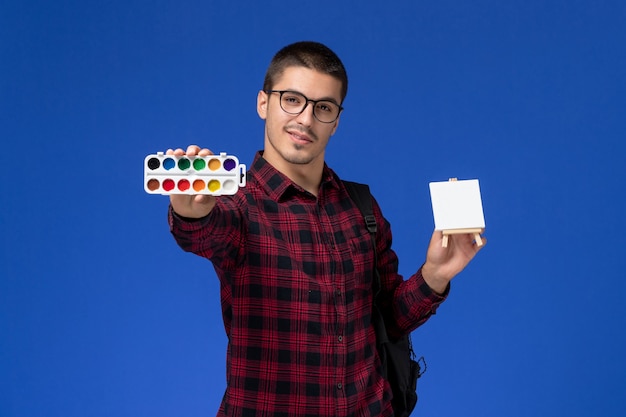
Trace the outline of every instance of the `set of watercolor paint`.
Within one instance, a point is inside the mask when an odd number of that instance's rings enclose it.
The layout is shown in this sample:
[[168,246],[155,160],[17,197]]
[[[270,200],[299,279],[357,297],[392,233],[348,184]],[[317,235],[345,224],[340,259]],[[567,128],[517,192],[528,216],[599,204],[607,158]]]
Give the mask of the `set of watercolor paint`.
[[236,157],[222,153],[218,155],[210,155],[205,157],[195,156],[180,156],[168,155],[161,152],[146,156],[144,162],[144,190],[150,194],[186,194],[231,195],[236,193],[238,189],[246,185],[246,168],[244,164],[240,164]]

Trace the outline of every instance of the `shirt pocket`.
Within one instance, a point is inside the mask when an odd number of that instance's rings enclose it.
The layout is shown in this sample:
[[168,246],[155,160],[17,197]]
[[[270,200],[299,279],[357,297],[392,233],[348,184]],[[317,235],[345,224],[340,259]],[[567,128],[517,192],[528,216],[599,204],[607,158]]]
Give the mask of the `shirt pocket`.
[[374,253],[371,238],[369,234],[355,235],[349,237],[348,253],[343,257],[344,261],[344,271],[346,274],[346,290],[353,289],[355,298],[371,297],[372,292],[373,278]]

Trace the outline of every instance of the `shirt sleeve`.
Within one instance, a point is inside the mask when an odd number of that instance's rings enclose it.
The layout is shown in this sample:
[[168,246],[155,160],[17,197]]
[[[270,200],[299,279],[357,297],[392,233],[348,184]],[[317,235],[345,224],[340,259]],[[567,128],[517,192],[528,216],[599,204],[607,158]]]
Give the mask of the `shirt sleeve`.
[[377,219],[378,228],[376,242],[377,266],[381,279],[381,294],[379,301],[384,314],[388,330],[391,334],[399,335],[409,333],[414,330],[428,320],[447,297],[450,289],[449,284],[443,294],[439,294],[432,290],[425,281],[421,273],[421,267],[407,281],[398,273],[398,258],[392,247],[392,234],[390,224],[383,216],[380,207],[374,199],[374,213]]
[[168,211],[168,219],[171,233],[179,246],[185,251],[190,252],[210,260],[216,269],[220,269],[224,271],[231,271],[239,264],[242,254],[244,235],[243,230],[244,226],[242,205],[237,200],[227,196],[217,198],[217,203],[208,215],[199,219],[188,219],[178,215],[170,205]]

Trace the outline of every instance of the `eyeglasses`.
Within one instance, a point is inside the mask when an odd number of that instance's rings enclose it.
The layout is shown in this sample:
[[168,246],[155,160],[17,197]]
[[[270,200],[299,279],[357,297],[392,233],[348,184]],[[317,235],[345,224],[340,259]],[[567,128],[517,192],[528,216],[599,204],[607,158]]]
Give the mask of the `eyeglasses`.
[[326,100],[313,100],[309,99],[301,93],[287,90],[266,90],[266,94],[275,93],[280,94],[280,105],[282,110],[289,114],[298,115],[302,113],[306,108],[309,102],[313,103],[313,114],[317,120],[323,123],[331,123],[337,120],[342,109],[344,108],[332,101]]

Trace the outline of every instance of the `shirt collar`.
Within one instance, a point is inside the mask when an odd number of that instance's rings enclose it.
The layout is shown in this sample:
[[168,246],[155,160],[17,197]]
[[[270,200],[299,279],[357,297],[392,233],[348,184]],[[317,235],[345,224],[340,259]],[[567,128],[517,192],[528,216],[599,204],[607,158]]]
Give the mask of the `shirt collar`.
[[[284,198],[293,193],[303,193],[310,194],[279,171],[263,158],[263,151],[258,151],[255,156],[250,171],[251,175],[265,191],[269,197],[276,201],[279,201]],[[339,178],[324,162],[320,192],[323,192],[325,187],[331,187],[339,189]]]

